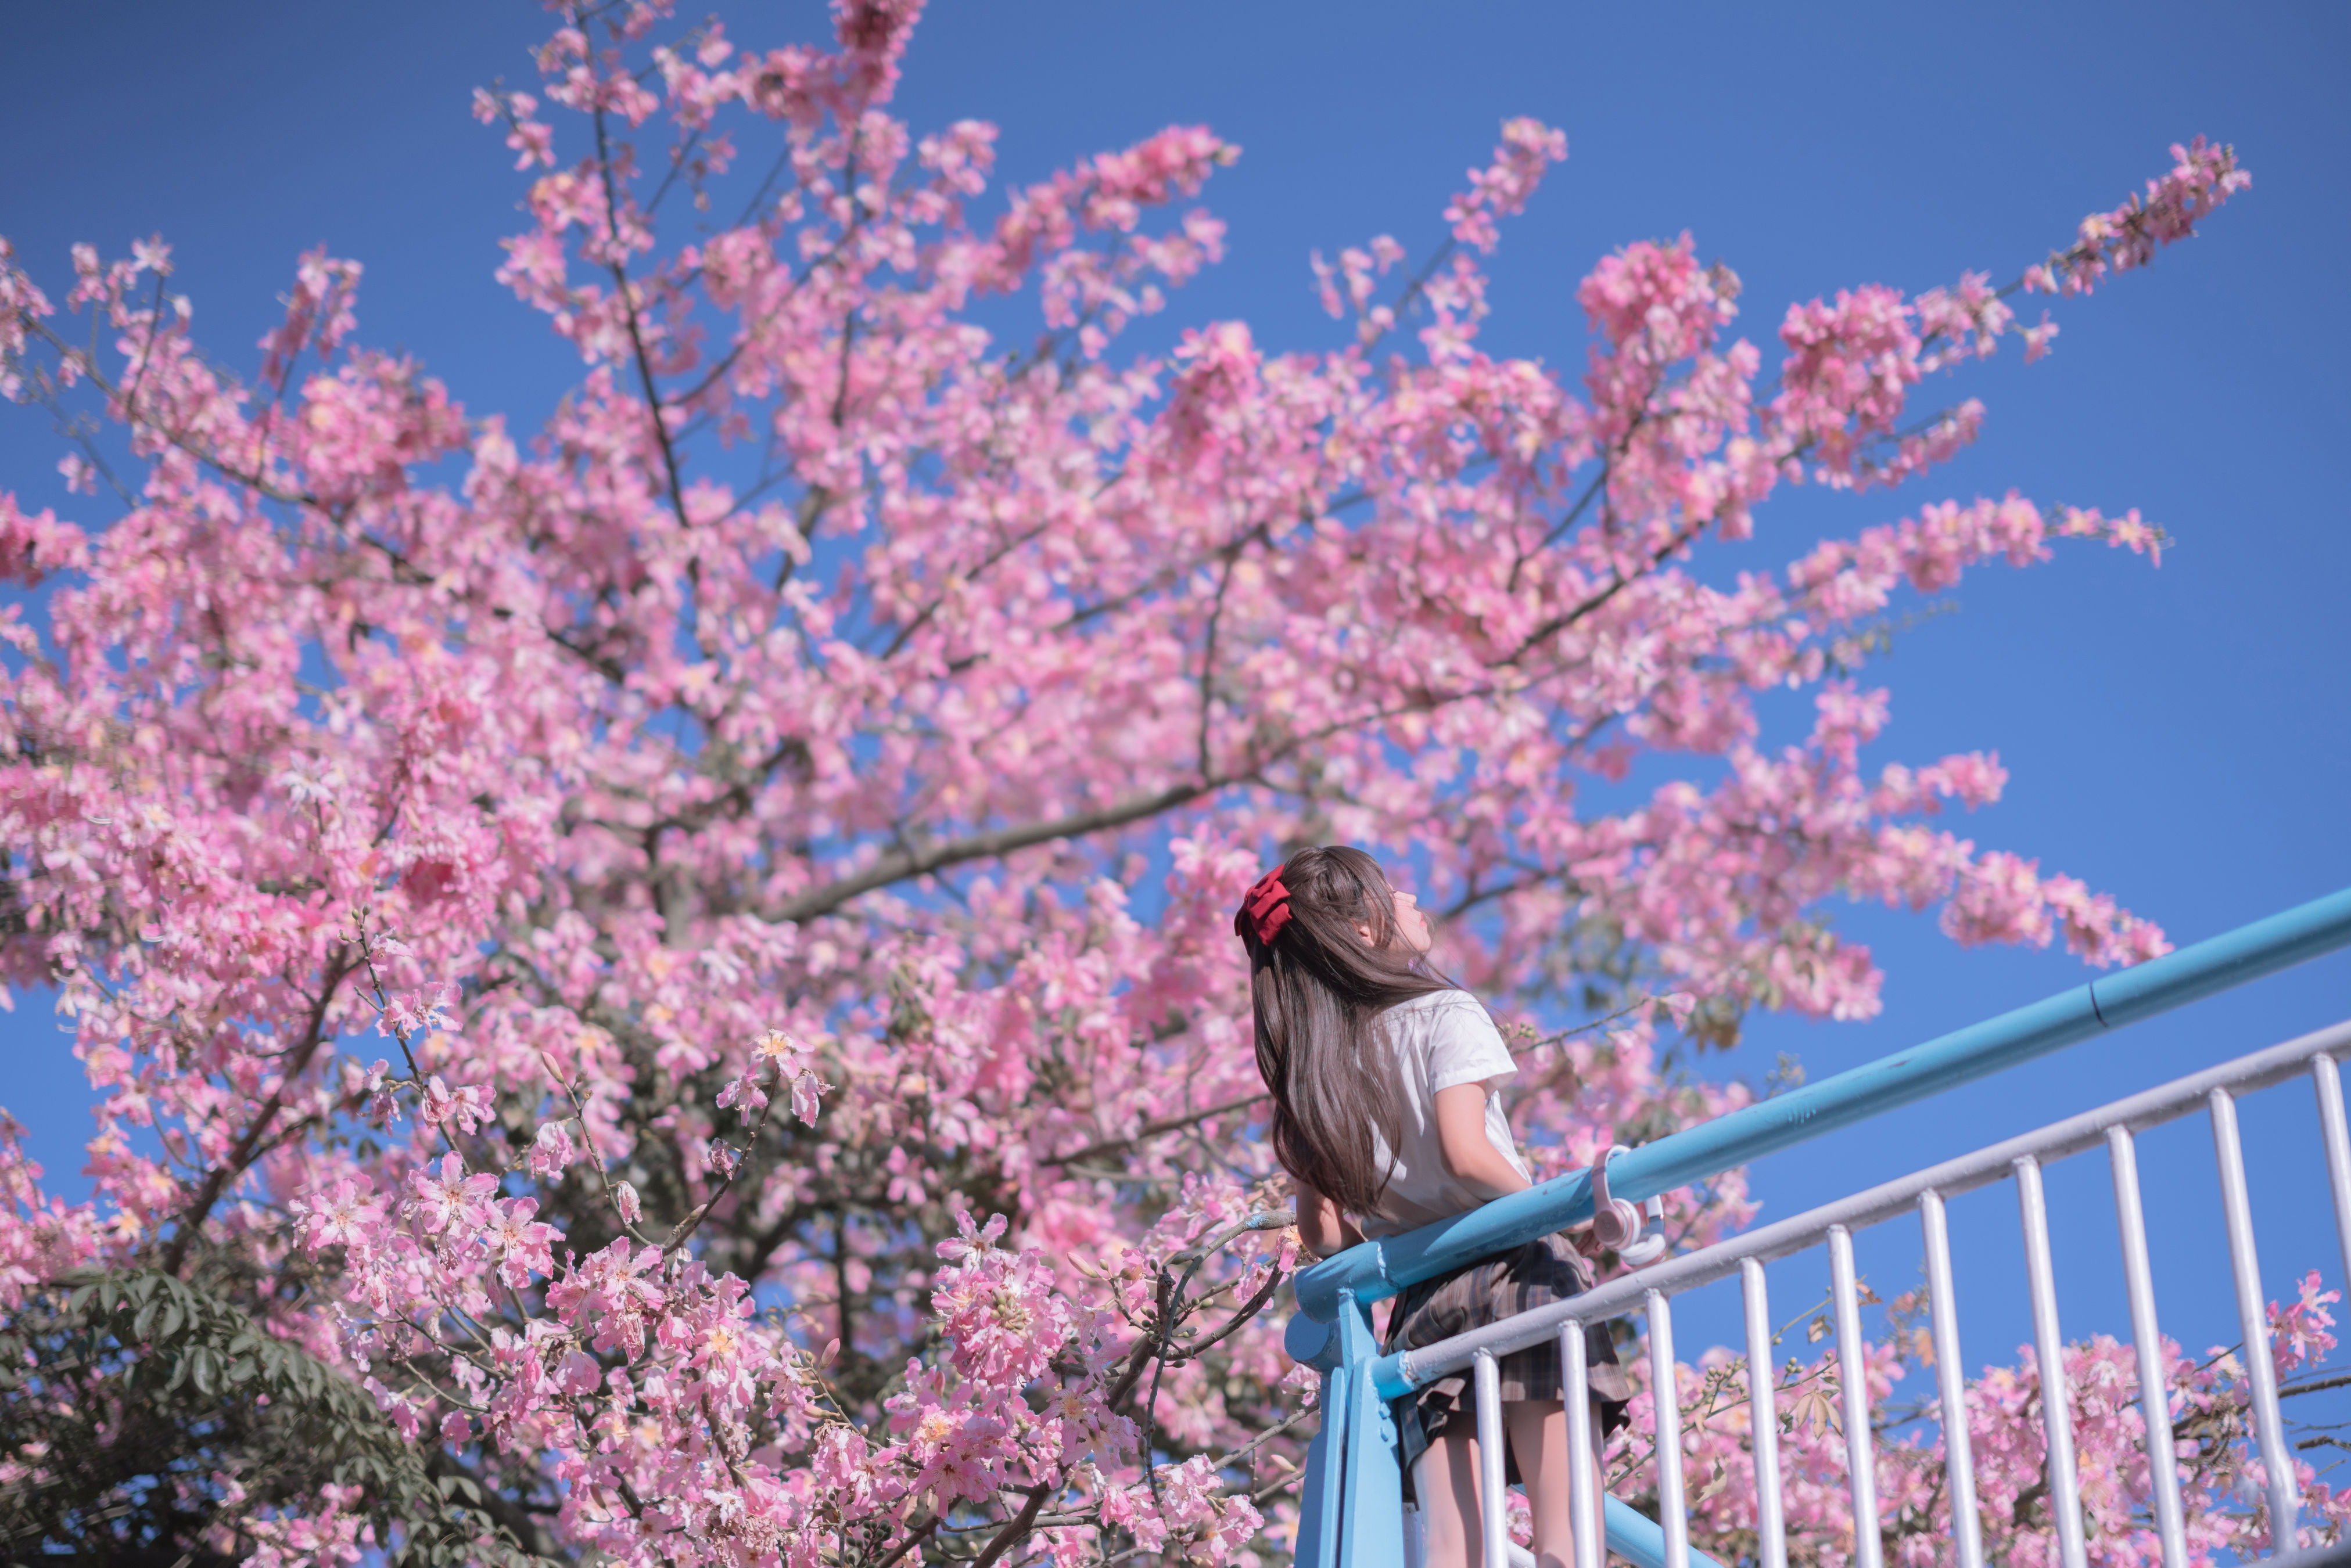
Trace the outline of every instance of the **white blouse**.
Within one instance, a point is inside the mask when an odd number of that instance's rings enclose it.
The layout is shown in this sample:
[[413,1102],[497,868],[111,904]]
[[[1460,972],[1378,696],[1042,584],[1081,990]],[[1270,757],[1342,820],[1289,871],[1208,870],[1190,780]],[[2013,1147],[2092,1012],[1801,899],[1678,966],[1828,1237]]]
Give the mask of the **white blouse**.
[[1516,1147],[1498,1090],[1516,1072],[1515,1063],[1486,1009],[1467,992],[1454,989],[1416,997],[1389,1009],[1374,1022],[1375,1038],[1390,1053],[1401,1093],[1400,1148],[1392,1151],[1375,1131],[1375,1146],[1391,1176],[1375,1212],[1355,1218],[1367,1239],[1395,1234],[1459,1214],[1501,1195],[1498,1190],[1455,1177],[1446,1168],[1437,1124],[1435,1096],[1438,1090],[1480,1081],[1488,1086],[1485,1124],[1489,1143],[1523,1176],[1532,1177]]

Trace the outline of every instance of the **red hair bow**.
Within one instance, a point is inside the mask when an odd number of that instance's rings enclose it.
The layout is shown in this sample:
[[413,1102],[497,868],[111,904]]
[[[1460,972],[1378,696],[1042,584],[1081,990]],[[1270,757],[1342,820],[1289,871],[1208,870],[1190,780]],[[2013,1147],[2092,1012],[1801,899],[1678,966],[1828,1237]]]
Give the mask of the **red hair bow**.
[[1291,918],[1289,890],[1280,879],[1280,867],[1269,872],[1249,889],[1235,918],[1234,926],[1237,936],[1243,935],[1252,924],[1260,945],[1269,945]]

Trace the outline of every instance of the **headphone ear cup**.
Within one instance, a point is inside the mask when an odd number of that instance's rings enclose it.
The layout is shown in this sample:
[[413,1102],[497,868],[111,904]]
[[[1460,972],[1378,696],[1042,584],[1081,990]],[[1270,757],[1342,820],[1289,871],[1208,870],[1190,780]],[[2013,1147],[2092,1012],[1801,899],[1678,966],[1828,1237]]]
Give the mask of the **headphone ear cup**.
[[1643,1227],[1642,1217],[1634,1204],[1622,1199],[1614,1199],[1596,1209],[1593,1222],[1593,1233],[1595,1241],[1608,1250],[1620,1251],[1640,1235]]

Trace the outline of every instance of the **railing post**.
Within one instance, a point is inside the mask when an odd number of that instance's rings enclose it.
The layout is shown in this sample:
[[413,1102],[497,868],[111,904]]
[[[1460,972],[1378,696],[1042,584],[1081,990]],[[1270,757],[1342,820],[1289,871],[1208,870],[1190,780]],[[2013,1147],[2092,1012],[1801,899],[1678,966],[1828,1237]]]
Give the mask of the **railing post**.
[[1593,1441],[1587,1343],[1584,1324],[1570,1320],[1559,1330],[1563,1401],[1569,1452],[1573,1568],[1604,1568],[1604,1529],[1601,1514],[1601,1498],[1593,1481],[1597,1457]]
[[1659,1501],[1658,1518],[1665,1540],[1666,1568],[1690,1568],[1677,1365],[1668,1298],[1660,1291],[1649,1290],[1645,1298],[1649,1327],[1656,1460]]
[[1943,1430],[1949,1497],[1957,1568],[1983,1568],[1981,1525],[1973,1467],[1964,1372],[1956,1318],[1956,1300],[1944,1201],[1940,1194],[1929,1189],[1919,1199],[1928,1284],[1931,1329]]
[[2313,1059],[2311,1066],[2337,1231],[2338,1245],[2347,1275],[2351,1278],[2351,1128],[2346,1128],[2346,1107],[2338,1064],[2331,1054],[2322,1054]]
[[1782,1483],[1778,1456],[1778,1422],[1774,1397],[1776,1379],[1775,1344],[1771,1325],[1765,1272],[1762,1263],[1750,1256],[1741,1262],[1743,1306],[1748,1350],[1748,1377],[1750,1407],[1750,1436],[1761,1568],[1788,1568]]
[[1319,1399],[1320,1423],[1309,1448],[1301,1491],[1300,1521],[1294,1557],[1301,1568],[1337,1568],[1342,1532],[1341,1519],[1349,1369],[1343,1366],[1323,1372]]
[[2035,1349],[2041,1387],[2051,1514],[2054,1521],[2062,1568],[2086,1568],[2087,1562],[2072,1422],[2070,1380],[2064,1366],[2041,1165],[2036,1158],[2027,1155],[2013,1161],[2024,1237]]
[[2209,1100],[2215,1141],[2232,1278],[2243,1337],[2245,1367],[2251,1393],[2252,1423],[2265,1477],[2273,1552],[2295,1548],[2300,1488],[2295,1469],[2295,1453],[2284,1438],[2269,1324],[2263,1301],[2234,1099],[2226,1088],[2214,1088]]
[[1498,1361],[1491,1354],[1480,1352],[1472,1365],[1477,1438],[1478,1501],[1482,1568],[1510,1568],[1511,1538],[1509,1528],[1506,1479],[1508,1463],[1507,1437],[1501,1399]]
[[1874,1468],[1874,1451],[1868,1399],[1866,1347],[1860,1324],[1857,1282],[1850,1231],[1842,1224],[1830,1226],[1827,1234],[1838,1356],[1840,1386],[1855,1542],[1855,1562],[1863,1568],[1883,1568],[1883,1540]]
[[2189,1568],[2176,1438],[2168,1410],[2169,1387],[2154,1296],[2150,1262],[2133,1136],[2126,1126],[2109,1127],[2107,1141],[2130,1313],[2155,1517],[2165,1568]]
[[[1312,1319],[1301,1313],[1294,1315],[1284,1334],[1284,1349],[1292,1360],[1321,1372],[1317,1430],[1308,1448],[1301,1494],[1299,1526],[1292,1556],[1297,1568],[1336,1568],[1340,1548],[1348,1394],[1352,1379],[1364,1375],[1364,1368],[1349,1369],[1338,1356],[1340,1334],[1335,1324]],[[1351,1299],[1342,1308],[1353,1311]]]
[[1348,1370],[1346,1435],[1337,1568],[1405,1568],[1403,1505],[1397,1436],[1393,1417],[1369,1370],[1378,1350],[1372,1334],[1368,1308],[1349,1298],[1343,1301],[1339,1321],[1343,1368]]

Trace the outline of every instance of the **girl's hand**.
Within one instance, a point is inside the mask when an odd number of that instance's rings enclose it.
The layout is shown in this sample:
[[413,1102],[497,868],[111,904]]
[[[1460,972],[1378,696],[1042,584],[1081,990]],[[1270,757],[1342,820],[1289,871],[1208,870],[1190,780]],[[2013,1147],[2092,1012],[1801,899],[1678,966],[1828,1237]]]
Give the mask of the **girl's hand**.
[[1434,1097],[1441,1154],[1447,1171],[1458,1179],[1486,1190],[1489,1199],[1525,1189],[1532,1184],[1494,1145],[1487,1134],[1486,1106],[1490,1091],[1485,1083],[1468,1083],[1438,1090]]

